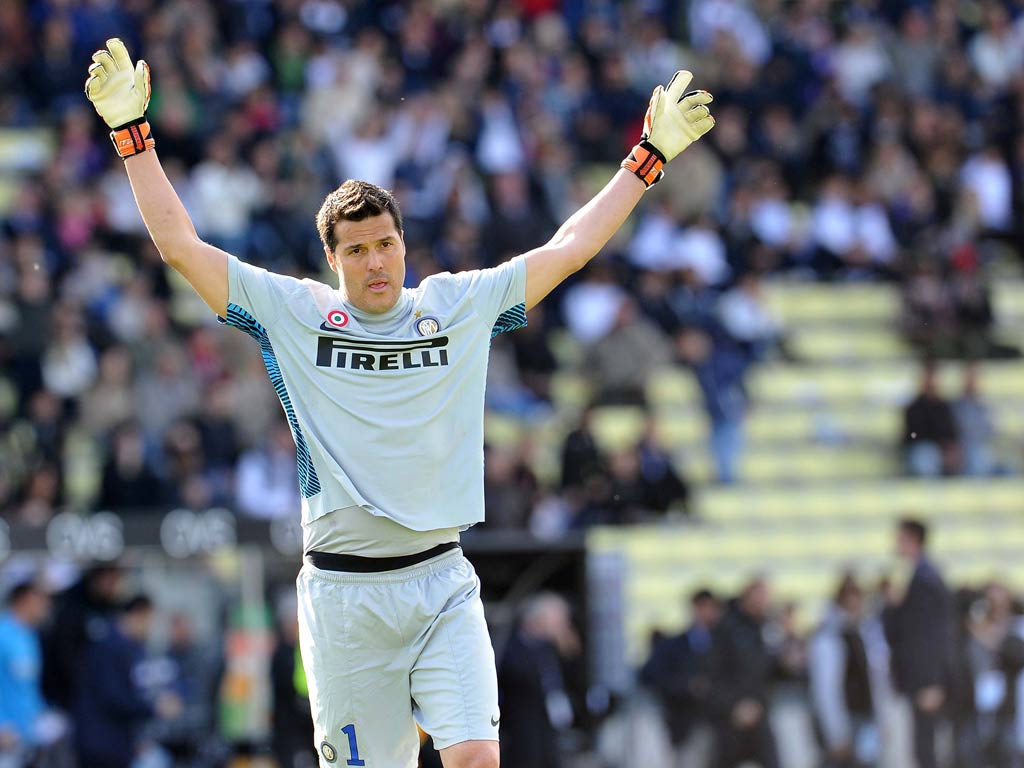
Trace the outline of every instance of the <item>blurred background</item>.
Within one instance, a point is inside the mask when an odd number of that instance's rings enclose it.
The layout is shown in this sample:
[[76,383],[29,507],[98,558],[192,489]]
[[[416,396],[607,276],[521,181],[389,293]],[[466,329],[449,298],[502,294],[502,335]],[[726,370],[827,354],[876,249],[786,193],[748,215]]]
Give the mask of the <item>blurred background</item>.
[[501,673],[503,765],[559,767],[858,766],[1020,766],[1024,757],[1024,478],[1024,273],[1024,2],[936,0],[437,0],[429,3],[346,0],[3,0],[0,12],[0,516],[0,766],[314,766],[305,679],[296,666],[294,580],[301,559],[295,448],[255,344],[222,328],[150,244],[105,128],[81,93],[91,53],[117,35],[153,69],[152,124],[162,162],[204,239],[270,270],[331,281],[312,219],[324,195],[350,176],[392,188],[404,208],[410,286],[432,272],[491,266],[540,244],[608,179],[638,136],[650,89],[684,67],[715,97],[716,129],[673,164],[621,232],[590,265],[529,314],[529,328],[494,339],[488,384],[486,520],[463,537],[481,577]]

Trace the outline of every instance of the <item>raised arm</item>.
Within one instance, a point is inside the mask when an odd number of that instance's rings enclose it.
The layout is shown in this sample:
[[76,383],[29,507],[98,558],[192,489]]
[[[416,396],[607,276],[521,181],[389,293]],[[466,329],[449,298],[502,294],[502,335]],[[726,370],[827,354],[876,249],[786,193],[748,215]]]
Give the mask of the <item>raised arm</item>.
[[148,66],[141,59],[134,68],[123,42],[116,38],[107,41],[107,48],[94,54],[85,88],[87,96],[112,131],[111,137],[119,154],[124,160],[137,205],[148,230],[164,261],[184,276],[205,302],[219,315],[225,315],[228,301],[228,254],[204,242],[199,238],[185,209],[165,174],[154,149],[155,143],[144,115],[150,96],[150,79]]
[[712,102],[711,94],[700,90],[682,94],[693,77],[689,71],[678,71],[665,89],[661,85],[654,89],[646,115],[641,140],[622,163],[622,168],[599,193],[565,222],[548,243],[526,254],[526,305],[529,310],[566,278],[586,265],[612,237],[635,207],[646,189],[661,179],[663,166],[713,127],[714,121],[706,105]]

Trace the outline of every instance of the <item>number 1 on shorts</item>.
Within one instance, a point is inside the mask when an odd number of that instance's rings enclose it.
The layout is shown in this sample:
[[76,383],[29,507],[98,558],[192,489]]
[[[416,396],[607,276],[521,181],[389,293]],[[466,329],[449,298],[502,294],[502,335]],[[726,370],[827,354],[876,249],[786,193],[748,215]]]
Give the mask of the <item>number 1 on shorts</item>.
[[365,766],[365,761],[359,758],[357,741],[354,724],[349,724],[340,730],[347,735],[349,743],[351,758],[347,762],[347,766]]

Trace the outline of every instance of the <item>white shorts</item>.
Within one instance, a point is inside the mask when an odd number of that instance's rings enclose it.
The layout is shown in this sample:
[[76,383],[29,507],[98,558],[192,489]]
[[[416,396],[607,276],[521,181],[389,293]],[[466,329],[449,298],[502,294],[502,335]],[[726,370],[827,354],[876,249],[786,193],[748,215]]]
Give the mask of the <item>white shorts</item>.
[[468,740],[497,740],[499,715],[495,661],[480,597],[478,576],[459,548],[417,565],[382,573],[357,573],[326,571],[305,563],[297,577],[299,638],[314,723],[315,743],[323,766],[360,766],[388,768],[416,768],[419,745],[416,723],[431,736],[437,750]]

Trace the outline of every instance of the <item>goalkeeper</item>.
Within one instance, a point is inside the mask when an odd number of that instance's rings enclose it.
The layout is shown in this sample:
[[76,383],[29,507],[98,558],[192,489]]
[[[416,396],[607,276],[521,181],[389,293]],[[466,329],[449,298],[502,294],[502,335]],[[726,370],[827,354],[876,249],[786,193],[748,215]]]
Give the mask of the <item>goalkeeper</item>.
[[416,289],[406,289],[402,213],[389,191],[350,179],[328,195],[315,219],[327,261],[340,287],[274,274],[247,264],[201,240],[160,165],[146,112],[151,78],[145,61],[134,66],[122,41],[113,38],[93,58],[85,88],[124,162],[138,207],[163,260],[182,274],[221,320],[244,331],[258,341],[268,373],[285,410],[297,448],[305,557],[298,579],[300,642],[314,721],[316,747],[323,763],[376,768],[408,768],[416,764],[418,724],[431,735],[446,768],[497,767],[499,715],[494,656],[485,624],[477,576],[457,545],[460,532],[483,519],[483,403],[489,342],[492,335],[526,325],[526,312],[597,254],[663,172],[663,166],[713,127],[707,91],[685,92],[692,76],[683,70],[653,91],[640,140],[604,189],[563,224],[547,244],[492,269],[429,276]]

